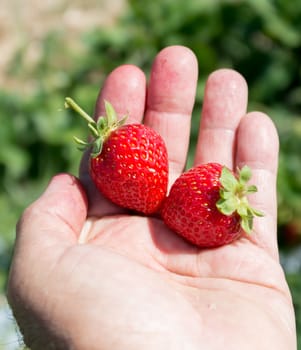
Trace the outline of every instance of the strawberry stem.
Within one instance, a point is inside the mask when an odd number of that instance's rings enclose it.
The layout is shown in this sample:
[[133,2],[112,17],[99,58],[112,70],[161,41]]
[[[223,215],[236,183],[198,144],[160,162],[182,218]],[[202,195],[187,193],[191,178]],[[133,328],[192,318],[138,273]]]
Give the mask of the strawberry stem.
[[93,138],[91,142],[86,142],[81,140],[76,137],[74,139],[78,146],[81,151],[85,150],[92,147],[91,153],[91,157],[97,157],[102,151],[103,144],[113,130],[115,130],[124,124],[127,118],[127,115],[122,118],[123,119],[118,120],[116,112],[113,107],[108,101],[104,101],[105,103],[105,109],[106,113],[105,117],[101,116],[96,121],[90,116],[70,97],[65,97],[65,108],[71,108],[87,121],[89,130]]
[[71,108],[84,118],[88,123],[93,125],[95,123],[94,119],[85,112],[72,98],[68,97],[66,97],[65,100],[65,107],[67,108]]

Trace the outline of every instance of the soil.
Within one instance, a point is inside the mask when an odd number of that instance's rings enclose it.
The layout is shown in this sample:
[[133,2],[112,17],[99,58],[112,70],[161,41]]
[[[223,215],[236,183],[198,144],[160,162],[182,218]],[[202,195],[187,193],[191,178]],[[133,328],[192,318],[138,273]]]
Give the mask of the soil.
[[0,88],[11,88],[16,84],[7,73],[7,68],[19,48],[26,46],[27,50],[26,59],[34,64],[39,55],[39,48],[42,40],[49,31],[59,28],[63,29],[64,40],[69,43],[74,42],[74,39],[82,32],[96,26],[108,26],[113,24],[115,19],[124,9],[126,4],[126,0],[38,0],[1,0],[0,10]]

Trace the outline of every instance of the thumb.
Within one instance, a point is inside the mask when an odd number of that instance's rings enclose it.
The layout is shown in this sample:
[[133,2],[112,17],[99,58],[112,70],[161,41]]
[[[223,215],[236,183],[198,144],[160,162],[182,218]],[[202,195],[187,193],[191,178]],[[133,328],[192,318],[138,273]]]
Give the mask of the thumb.
[[[51,280],[49,276],[55,271],[55,267],[69,247],[74,246],[77,242],[77,238],[83,226],[87,213],[87,200],[79,180],[67,174],[61,174],[54,177],[41,197],[28,207],[24,212],[17,226],[17,234],[15,247],[7,284],[7,297],[16,318],[22,327],[24,334],[35,331],[36,324],[40,322],[39,315],[45,308],[48,292],[51,288]],[[37,326],[38,332],[41,326]]]
[[17,226],[17,245],[36,245],[41,244],[41,248],[43,244],[74,244],[77,240],[87,215],[87,201],[85,193],[79,181],[76,177],[66,174],[60,174],[53,177],[44,193],[32,204],[25,210]]

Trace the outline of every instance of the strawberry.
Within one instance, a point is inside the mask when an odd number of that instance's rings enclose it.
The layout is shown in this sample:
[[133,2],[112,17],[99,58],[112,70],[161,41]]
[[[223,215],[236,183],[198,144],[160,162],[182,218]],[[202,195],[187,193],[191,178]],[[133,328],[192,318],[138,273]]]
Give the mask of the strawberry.
[[71,107],[87,120],[90,129],[93,137],[92,141],[88,143],[75,138],[81,149],[92,148],[90,159],[90,175],[96,186],[103,195],[119,206],[146,214],[152,214],[158,211],[162,201],[166,197],[168,178],[168,160],[166,146],[161,136],[154,130],[142,124],[125,124],[126,116],[119,120],[114,109],[110,103],[105,101],[106,117],[100,116],[96,122],[88,115],[70,98],[66,98],[66,107]]
[[200,247],[216,247],[231,243],[241,236],[243,230],[249,234],[253,228],[253,216],[262,216],[262,213],[250,207],[246,196],[250,193],[257,192],[256,186],[246,186],[251,176],[251,171],[249,167],[245,166],[240,170],[237,177],[228,168],[216,163],[209,163],[194,167],[181,175],[175,182],[172,187],[169,194],[164,203],[161,214],[164,221],[167,226],[192,243]]

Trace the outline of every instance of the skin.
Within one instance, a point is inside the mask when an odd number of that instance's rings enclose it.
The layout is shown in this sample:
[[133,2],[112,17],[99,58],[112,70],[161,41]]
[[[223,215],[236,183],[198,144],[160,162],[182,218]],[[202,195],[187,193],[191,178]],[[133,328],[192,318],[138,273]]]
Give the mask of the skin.
[[[252,182],[260,190],[250,198],[250,204],[265,213],[264,218],[256,218],[252,235],[243,237],[232,244],[216,249],[202,250],[188,243],[167,228],[160,219],[131,215],[107,201],[95,189],[88,175],[87,154],[83,158],[80,173],[81,181],[67,174],[60,174],[54,177],[41,197],[25,210],[18,224],[16,244],[8,285],[8,299],[27,344],[33,349],[178,349],[235,350],[262,349],[285,350],[296,349],[296,335],[294,314],[291,297],[279,260],[276,233],[276,183],[278,152],[278,137],[275,127],[268,116],[260,112],[247,112],[247,84],[241,75],[233,70],[221,69],[212,73],[207,80],[198,141],[195,151],[195,165],[214,160],[234,169],[248,163],[253,172]],[[95,116],[104,112],[103,98],[109,100],[120,115],[130,112],[129,122],[143,122],[157,130],[166,141],[170,163],[170,185],[184,169],[189,141],[191,112],[194,104],[198,70],[196,58],[189,48],[174,46],[163,49],[155,58],[148,86],[143,71],[134,66],[126,65],[116,68],[107,78],[97,100]]]

